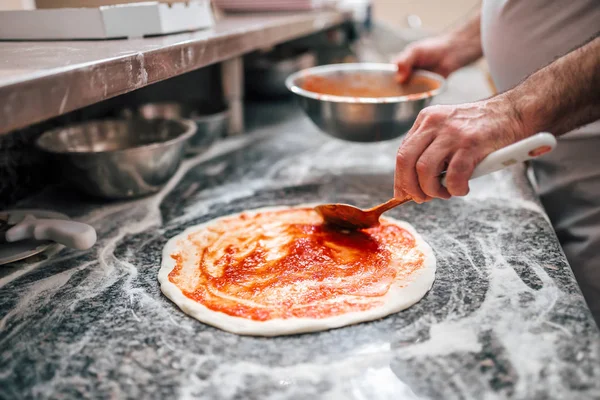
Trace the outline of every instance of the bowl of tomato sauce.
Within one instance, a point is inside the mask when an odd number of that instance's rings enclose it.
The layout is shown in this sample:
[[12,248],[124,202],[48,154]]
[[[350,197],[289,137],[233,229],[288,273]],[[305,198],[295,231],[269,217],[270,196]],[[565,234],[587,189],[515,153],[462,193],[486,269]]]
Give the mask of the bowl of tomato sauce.
[[400,84],[397,79],[397,67],[393,64],[363,63],[349,63],[320,66],[302,70],[289,76],[286,81],[287,88],[294,94],[302,108],[313,122],[326,134],[344,140],[356,142],[374,142],[388,140],[402,136],[410,129],[421,110],[429,105],[435,96],[443,92],[446,86],[445,79],[437,74],[421,70],[415,71],[407,82]]

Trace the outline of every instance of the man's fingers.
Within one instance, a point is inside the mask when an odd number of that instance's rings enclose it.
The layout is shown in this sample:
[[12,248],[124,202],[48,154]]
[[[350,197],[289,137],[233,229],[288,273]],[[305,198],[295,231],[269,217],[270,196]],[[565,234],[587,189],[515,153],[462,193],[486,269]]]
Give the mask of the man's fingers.
[[458,150],[453,156],[448,166],[446,176],[446,187],[448,192],[453,196],[466,196],[469,192],[469,186],[468,182],[472,175],[477,162],[467,150]]
[[405,83],[409,78],[412,73],[413,68],[418,54],[418,50],[413,47],[409,47],[399,54],[394,61],[398,69],[396,77],[399,83]]
[[396,161],[395,190],[395,196],[399,197],[408,195],[414,199],[418,204],[429,200],[428,196],[421,190],[416,169],[416,163],[419,158],[425,149],[429,146],[433,139],[431,135],[426,132],[422,132],[416,131],[404,140],[398,151]]
[[438,198],[449,199],[451,196],[447,189],[441,186],[440,175],[448,165],[448,161],[451,157],[452,151],[451,147],[445,142],[438,138],[427,148],[419,158],[416,164],[416,169],[421,190],[428,196],[434,198]]

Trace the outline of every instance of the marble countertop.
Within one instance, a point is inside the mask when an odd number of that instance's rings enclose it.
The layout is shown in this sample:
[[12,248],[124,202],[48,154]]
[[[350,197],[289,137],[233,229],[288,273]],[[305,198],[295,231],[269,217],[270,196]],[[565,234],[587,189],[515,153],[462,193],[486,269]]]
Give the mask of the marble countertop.
[[[241,337],[215,329],[190,318],[161,294],[157,280],[162,248],[168,239],[185,228],[220,215],[270,205],[339,200],[368,207],[391,196],[395,152],[400,140],[373,144],[351,144],[331,139],[318,132],[295,106],[283,102],[248,108],[251,134],[221,142],[204,155],[186,159],[176,176],[160,194],[136,201],[105,204],[53,187],[18,207],[49,207],[95,225],[99,235],[98,244],[88,252],[62,250],[49,257],[0,268],[0,398],[59,398],[348,399],[597,399],[600,395],[600,336],[542,208],[536,199],[521,166],[473,181],[470,196],[420,205],[409,204],[390,212],[391,216],[411,222],[433,247],[439,264],[433,289],[415,306],[384,319],[320,333],[276,338]],[[441,101],[468,101],[485,95],[483,78],[468,70],[451,78],[448,93]]]

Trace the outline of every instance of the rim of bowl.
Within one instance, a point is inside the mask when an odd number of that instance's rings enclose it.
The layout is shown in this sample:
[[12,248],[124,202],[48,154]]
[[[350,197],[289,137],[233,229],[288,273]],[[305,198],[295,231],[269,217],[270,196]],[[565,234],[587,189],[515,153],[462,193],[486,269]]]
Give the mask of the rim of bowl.
[[187,119],[196,122],[204,122],[218,120],[223,120],[229,117],[230,111],[227,109],[224,110],[216,113],[202,115],[197,117],[191,117]]
[[426,70],[415,70],[412,74],[430,78],[440,83],[438,88],[425,92],[401,96],[389,97],[365,97],[343,96],[323,94],[306,90],[297,85],[296,81],[300,78],[317,75],[323,73],[328,73],[342,71],[375,71],[394,72],[398,70],[395,64],[377,63],[346,63],[344,64],[333,64],[314,67],[302,70],[291,75],[286,80],[286,86],[292,92],[298,95],[322,101],[350,103],[369,103],[373,104],[394,103],[418,100],[431,98],[443,92],[446,88],[446,79],[440,75]]
[[[50,130],[43,133],[35,142],[37,148],[45,152],[53,154],[85,155],[96,154],[106,154],[110,153],[114,154],[139,151],[144,150],[160,148],[166,145],[172,145],[191,138],[196,133],[197,129],[196,123],[188,119],[161,119],[164,121],[174,122],[183,126],[186,128],[183,133],[176,137],[166,141],[150,143],[122,149],[95,151],[69,151],[71,150],[59,151],[50,149],[41,144],[42,138],[64,130],[83,126],[94,123],[120,122],[125,123],[130,122],[133,120],[121,119],[105,119],[101,120],[93,120]],[[150,119],[141,119],[144,121],[153,121]]]
[[[230,111],[228,107],[220,108],[219,106],[219,111],[213,112],[207,114],[203,114],[196,117],[189,117],[185,118],[178,116],[180,118],[172,118],[169,120],[188,120],[202,122],[215,120],[229,117]],[[192,102],[182,102],[180,103],[172,101],[160,101],[154,102],[144,103],[135,108],[133,108],[134,112],[138,112],[145,107],[156,106],[163,106],[180,105],[184,106],[193,105],[195,104]],[[166,118],[156,117],[149,118],[145,117],[141,114],[136,114],[128,120],[136,119],[149,120],[160,119],[164,119]]]

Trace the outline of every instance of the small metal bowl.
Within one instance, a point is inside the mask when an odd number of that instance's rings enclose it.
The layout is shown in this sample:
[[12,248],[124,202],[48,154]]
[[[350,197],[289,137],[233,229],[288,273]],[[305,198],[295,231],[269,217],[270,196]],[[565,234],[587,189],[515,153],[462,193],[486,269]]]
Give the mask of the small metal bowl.
[[425,71],[415,71],[414,76],[427,78],[437,86],[424,92],[394,97],[356,97],[332,95],[308,91],[302,88],[308,77],[329,77],[337,79],[356,77],[357,73],[364,77],[372,76],[389,83],[389,85],[397,85],[395,78],[397,67],[392,64],[354,63],[352,64],[335,64],[310,68],[291,75],[286,81],[287,88],[296,95],[302,108],[314,123],[325,133],[342,140],[357,142],[375,142],[393,139],[405,134],[411,127],[422,109],[429,105],[434,97],[445,90],[445,79],[439,75]]
[[208,149],[219,138],[226,135],[229,117],[229,111],[224,107],[200,103],[158,102],[160,103],[150,103],[142,105],[134,110],[127,110],[124,116],[129,117],[148,119],[184,119],[193,121],[197,127],[196,132],[188,142],[187,151],[193,153],[199,153]]
[[37,147],[53,156],[59,163],[64,177],[81,190],[92,195],[112,199],[133,198],[154,193],[160,190],[176,172],[183,157],[185,143],[195,134],[196,126],[192,121],[157,120],[111,120],[93,121],[49,131],[40,136],[36,143]]

